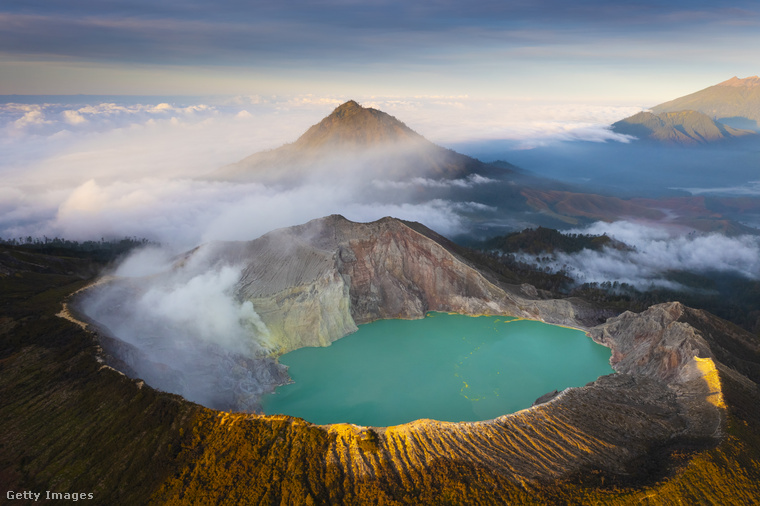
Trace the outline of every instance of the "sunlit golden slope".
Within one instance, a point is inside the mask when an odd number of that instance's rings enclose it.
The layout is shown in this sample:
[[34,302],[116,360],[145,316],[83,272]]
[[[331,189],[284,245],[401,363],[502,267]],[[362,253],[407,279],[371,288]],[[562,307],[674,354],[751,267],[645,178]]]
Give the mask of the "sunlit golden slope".
[[698,111],[720,121],[739,120],[745,120],[747,127],[757,128],[760,124],[760,77],[752,76],[742,79],[736,77],[694,93],[663,103],[651,108],[652,112],[656,114],[688,110]]
[[570,390],[535,408],[489,421],[467,424],[422,421],[390,428],[365,428],[345,425],[317,426],[295,418],[231,414],[206,409],[132,380],[97,361],[99,348],[91,335],[71,321],[56,317],[63,296],[82,287],[91,268],[80,261],[0,250],[0,368],[0,480],[8,490],[92,491],[97,504],[732,504],[752,504],[760,494],[760,345],[757,337],[707,313],[673,303],[656,306],[641,314],[625,313],[590,331],[594,338],[611,346],[617,373],[582,388]]
[[657,141],[669,144],[677,144],[686,145],[703,144],[752,135],[755,135],[754,132],[732,128],[715,121],[705,114],[692,110],[684,110],[676,112],[665,112],[658,114],[648,112],[641,112],[613,124],[612,127],[615,132],[636,137],[641,140]]

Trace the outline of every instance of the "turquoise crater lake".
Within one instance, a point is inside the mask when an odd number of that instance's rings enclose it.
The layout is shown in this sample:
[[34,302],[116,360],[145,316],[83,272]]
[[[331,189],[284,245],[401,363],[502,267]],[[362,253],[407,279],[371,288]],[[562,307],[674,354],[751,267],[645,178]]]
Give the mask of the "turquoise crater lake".
[[360,326],[358,331],[323,348],[302,348],[281,356],[279,361],[288,366],[293,383],[279,387],[263,399],[264,413],[296,416],[317,424],[327,424],[344,422],[367,426],[390,426],[425,418],[443,421],[473,421],[486,420],[527,408],[540,396],[550,391],[584,385],[600,376],[614,373],[609,364],[610,350],[595,343],[581,331],[534,321],[501,316],[472,317],[458,314],[430,313],[422,320],[381,320]]

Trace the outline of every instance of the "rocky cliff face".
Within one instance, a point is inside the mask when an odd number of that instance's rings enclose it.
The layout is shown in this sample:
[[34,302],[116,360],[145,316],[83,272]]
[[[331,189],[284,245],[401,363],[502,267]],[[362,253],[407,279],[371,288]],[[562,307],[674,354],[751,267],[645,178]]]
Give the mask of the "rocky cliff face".
[[336,215],[310,222],[304,225],[273,231],[249,243],[226,243],[209,245],[195,252],[226,263],[245,265],[236,295],[242,300],[250,300],[270,331],[268,346],[280,354],[305,346],[323,346],[356,330],[356,325],[383,318],[421,318],[429,311],[442,311],[466,314],[512,315],[585,328],[597,322],[598,312],[577,301],[539,299],[534,291],[501,287],[487,280],[480,272],[440,244],[391,217],[371,223],[354,223]]

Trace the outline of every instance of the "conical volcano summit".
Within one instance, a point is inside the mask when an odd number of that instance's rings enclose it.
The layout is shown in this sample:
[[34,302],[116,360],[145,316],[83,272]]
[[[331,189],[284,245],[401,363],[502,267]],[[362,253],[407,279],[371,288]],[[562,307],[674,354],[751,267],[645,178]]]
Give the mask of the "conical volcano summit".
[[[311,127],[294,142],[269,151],[259,152],[211,173],[207,178],[215,180],[286,184],[313,177],[350,177],[390,179],[397,180],[417,177],[456,178],[492,170],[490,166],[472,158],[434,144],[394,117],[376,109],[363,107],[353,100],[349,100],[335,109],[330,115]],[[501,173],[509,169],[500,168]]]

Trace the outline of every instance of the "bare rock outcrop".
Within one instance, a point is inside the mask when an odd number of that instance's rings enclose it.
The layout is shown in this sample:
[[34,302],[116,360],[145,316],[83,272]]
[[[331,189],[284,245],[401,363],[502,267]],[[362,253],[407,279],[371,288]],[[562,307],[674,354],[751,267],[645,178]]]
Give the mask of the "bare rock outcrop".
[[440,244],[396,219],[385,218],[372,223],[354,223],[336,214],[299,226],[276,230],[248,243],[218,243],[199,248],[195,253],[215,258],[217,262],[245,265],[236,295],[242,300],[250,300],[270,332],[269,346],[281,354],[305,346],[324,346],[356,330],[356,325],[384,318],[421,318],[429,311],[442,311],[469,314],[511,315],[584,328],[595,319],[598,310],[581,301],[542,299],[520,287],[512,290],[494,284],[475,268]]

